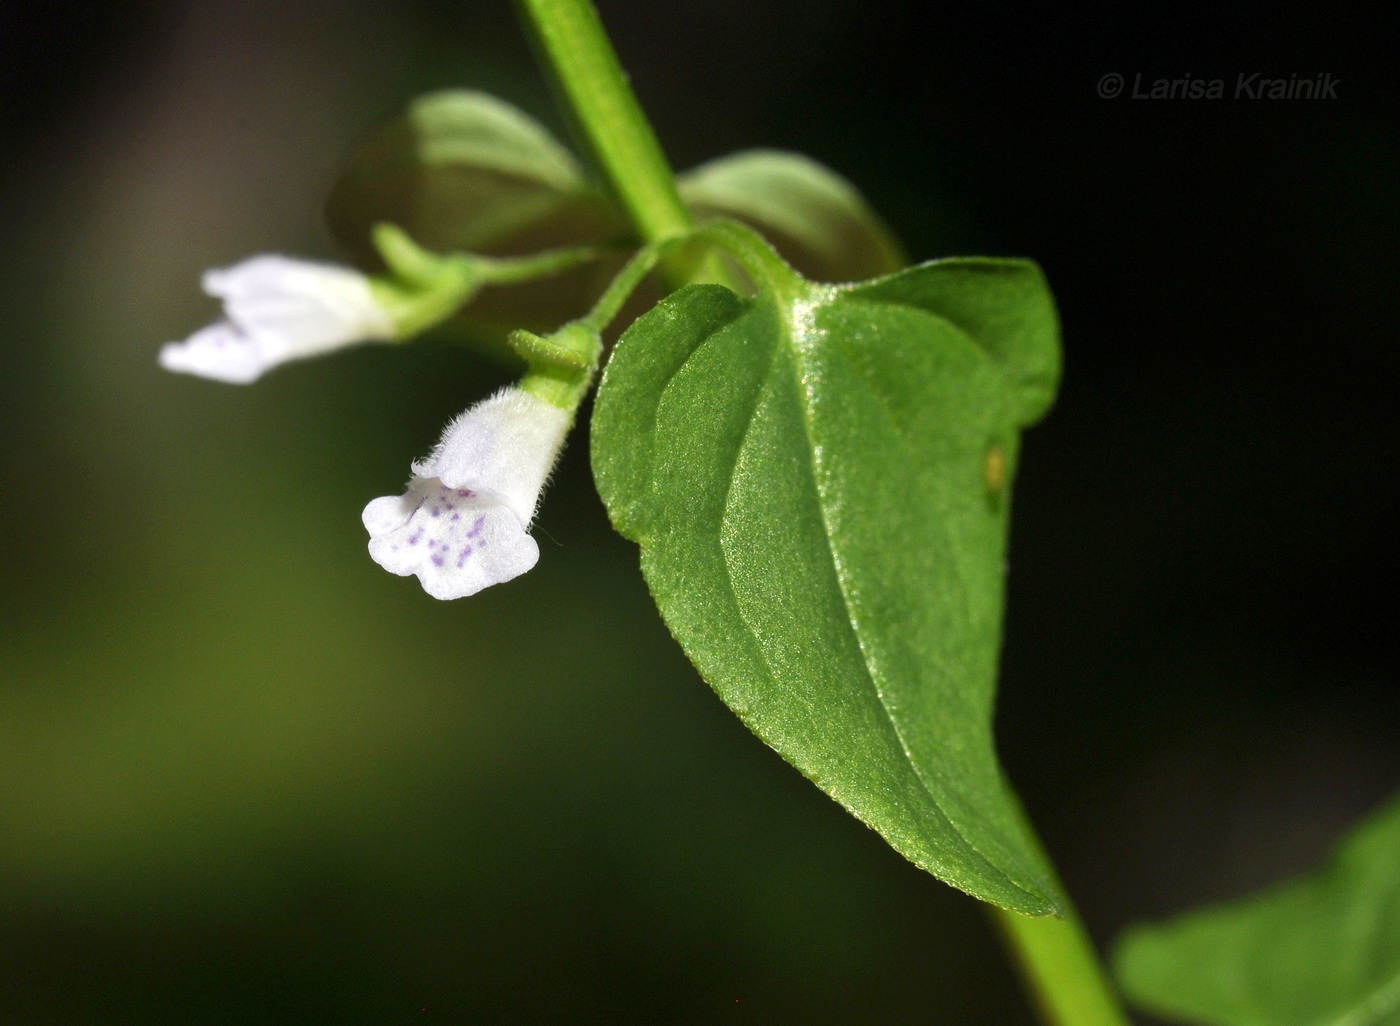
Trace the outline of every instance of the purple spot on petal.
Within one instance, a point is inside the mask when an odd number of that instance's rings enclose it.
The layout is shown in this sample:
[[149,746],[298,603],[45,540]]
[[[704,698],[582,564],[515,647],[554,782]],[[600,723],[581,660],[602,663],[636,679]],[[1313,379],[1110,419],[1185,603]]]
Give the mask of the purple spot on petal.
[[455,513],[455,511],[450,519],[453,521],[458,521],[461,517],[460,513]]
[[456,491],[458,495],[465,498],[474,495],[470,489],[460,489]]
[[408,544],[416,546],[423,536],[424,530],[420,527],[408,540]]
[[431,557],[431,561],[435,566],[442,567],[445,561],[445,557],[440,554],[436,554]]
[[457,559],[456,564],[457,568],[461,569],[472,552],[472,546],[467,546],[461,550]]
[[483,514],[478,516],[472,527],[468,533],[467,537],[473,539],[479,536],[486,520],[486,516]]

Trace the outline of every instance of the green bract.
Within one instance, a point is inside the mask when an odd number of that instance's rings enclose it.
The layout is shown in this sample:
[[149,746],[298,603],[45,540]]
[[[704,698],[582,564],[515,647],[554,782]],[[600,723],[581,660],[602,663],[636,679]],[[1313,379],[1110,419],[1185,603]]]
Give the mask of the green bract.
[[722,157],[690,170],[677,181],[681,197],[697,220],[728,216],[755,227],[793,266],[808,277],[821,281],[838,282],[865,279],[896,271],[907,263],[899,244],[857,190],[847,180],[816,161],[796,153],[773,150],[748,150]]
[[[375,273],[383,266],[371,243],[372,227],[385,222],[399,226],[419,245],[441,254],[468,252],[512,256],[626,236],[626,224],[585,177],[573,155],[534,119],[499,98],[471,90],[448,90],[416,97],[403,117],[372,133],[362,144],[327,198],[326,216],[335,239],[359,267]],[[579,267],[546,281],[484,291],[453,322],[459,333],[497,343],[503,353],[505,335],[518,327],[545,333],[584,311],[624,261],[620,253],[616,260]]]
[[717,285],[687,286],[637,321],[621,338],[604,373],[593,421],[594,475],[617,529],[641,545],[643,571],[666,622],[708,682],[754,732],[914,863],[977,897],[1031,915],[1055,912],[1059,899],[994,758],[991,722],[1002,613],[1009,488],[1021,428],[1040,416],[1052,397],[1058,373],[1057,323],[1040,270],[1023,261],[968,259],[938,261],[862,284],[830,287],[800,279],[765,249],[744,265],[760,287],[750,300]]
[[1393,1026],[1400,1023],[1400,800],[1395,800],[1354,831],[1323,870],[1230,904],[1195,912],[1161,925],[1139,926],[1129,931],[1116,949],[1115,968],[1126,993],[1145,1008],[1186,1022],[1227,1026]]
[[[331,192],[325,212],[334,237],[360,268],[374,273],[384,269],[371,240],[374,225],[391,222],[428,250],[443,254],[467,252],[511,256],[582,244],[602,244],[628,239],[632,230],[605,193],[586,178],[576,158],[533,118],[503,100],[475,90],[447,90],[416,97],[403,117],[367,136]],[[800,271],[819,280],[838,281],[870,277],[897,269],[905,262],[897,243],[853,186],[835,172],[800,154],[754,149],[704,164],[677,179],[681,195],[697,220],[732,216],[761,230]],[[516,327],[545,332],[584,312],[623,264],[625,253],[535,283],[484,292],[455,319],[456,327],[470,335],[500,341]]]
[[[333,232],[344,246],[368,260],[374,256],[364,250],[370,225],[385,220],[399,225],[420,245],[439,252],[492,250],[513,243],[538,249],[564,244],[571,235],[586,235],[589,241],[609,232],[622,233],[626,229],[587,183],[575,158],[537,122],[505,101],[477,91],[451,90],[418,96],[410,105],[404,117],[381,128],[366,139],[327,199],[327,215]],[[548,220],[556,237],[541,245],[518,238]]]

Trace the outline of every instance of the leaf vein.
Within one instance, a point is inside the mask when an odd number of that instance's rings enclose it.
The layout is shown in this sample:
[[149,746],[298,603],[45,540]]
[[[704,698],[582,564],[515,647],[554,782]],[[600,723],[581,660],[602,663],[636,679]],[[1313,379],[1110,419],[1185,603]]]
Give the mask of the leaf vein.
[[794,373],[801,401],[803,433],[807,443],[808,467],[817,497],[826,548],[838,586],[846,621],[859,649],[865,678],[873,692],[916,779],[934,807],[938,809],[954,833],[992,869],[1013,886],[1029,894],[1021,883],[1011,878],[1006,872],[972,841],[939,801],[923,769],[915,758],[883,691],[879,686],[872,668],[872,658],[865,638],[857,626],[849,590],[848,578],[837,550],[818,465],[818,449],[815,437],[811,391],[807,386],[806,361],[797,337],[797,327],[785,318]]

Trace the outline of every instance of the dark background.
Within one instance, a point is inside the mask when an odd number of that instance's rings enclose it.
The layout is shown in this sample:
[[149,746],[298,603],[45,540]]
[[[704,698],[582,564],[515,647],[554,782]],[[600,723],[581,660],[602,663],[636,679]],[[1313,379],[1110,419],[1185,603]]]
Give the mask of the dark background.
[[[910,867],[748,734],[696,678],[650,608],[630,547],[609,531],[576,440],[541,511],[542,564],[523,579],[460,603],[437,604],[367,560],[358,510],[397,487],[444,421],[507,375],[448,344],[360,350],[284,369],[248,390],[161,374],[155,349],[214,316],[197,274],[265,249],[329,259],[318,202],[355,140],[419,91],[456,84],[493,90],[559,127],[505,0],[474,3],[204,2],[3,7],[0,338],[0,1020],[28,1024],[517,1022],[1024,1024],[1031,1018],[976,903]],[[1400,234],[1394,26],[1342,5],[913,6],[843,0],[610,3],[600,9],[676,166],[757,144],[804,150],[856,181],[919,258],[968,253],[1034,256],[1046,269],[1063,317],[1067,379],[1052,416],[1028,435],[1018,491],[999,739],[1004,760],[1101,943],[1128,923],[1236,895],[1318,863],[1335,837],[1400,783],[1395,653],[1396,241]],[[1238,74],[1336,78],[1334,101],[1233,99]],[[1134,75],[1226,79],[1225,100],[1131,100]],[[1129,83],[1112,101],[1095,92],[1110,71]]]

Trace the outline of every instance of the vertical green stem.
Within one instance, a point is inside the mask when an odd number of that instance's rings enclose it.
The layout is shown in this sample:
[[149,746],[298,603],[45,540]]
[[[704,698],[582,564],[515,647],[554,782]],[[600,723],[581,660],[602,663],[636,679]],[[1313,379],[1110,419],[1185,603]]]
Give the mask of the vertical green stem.
[[688,232],[691,222],[657,138],[640,107],[590,0],[516,0],[516,5],[533,38],[542,63],[551,74],[597,166],[644,242],[651,243]]
[[1014,955],[1023,978],[1045,1022],[1051,1026],[1128,1026],[1128,1021],[1110,987],[1093,947],[1073,910],[1067,910],[1064,918],[1028,916],[994,907],[991,914],[1008,948]]
[[988,905],[991,916],[1047,1026],[1129,1026],[1129,1020],[1122,1009],[1105,970],[1062,883],[1058,879],[1051,860],[1024,810],[1016,805],[1028,838],[1032,840],[1061,897],[1062,918],[1027,916]]

